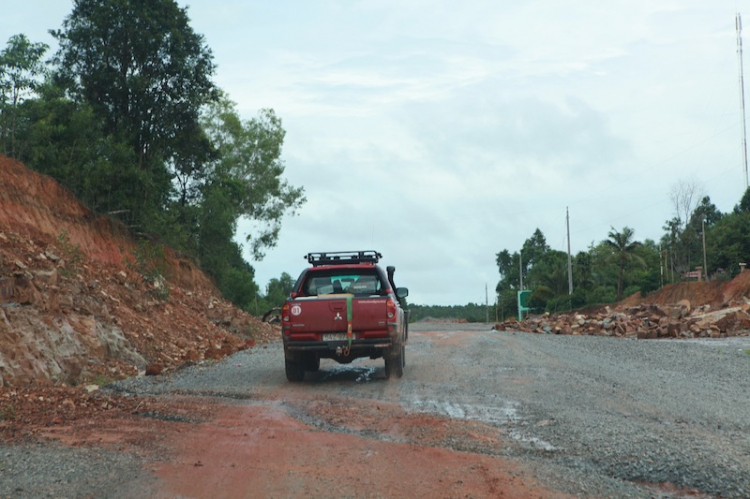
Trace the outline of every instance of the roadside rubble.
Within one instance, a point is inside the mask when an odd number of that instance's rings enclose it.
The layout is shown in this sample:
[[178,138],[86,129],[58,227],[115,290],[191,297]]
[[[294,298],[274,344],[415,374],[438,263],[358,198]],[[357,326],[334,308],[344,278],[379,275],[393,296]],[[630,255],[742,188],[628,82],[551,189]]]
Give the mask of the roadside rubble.
[[597,311],[564,314],[529,316],[520,322],[514,319],[498,323],[493,328],[497,331],[509,330],[543,334],[585,335],[619,337],[635,339],[665,339],[718,338],[750,335],[750,300],[745,298],[714,311],[709,303],[693,308],[689,300],[683,300],[673,305],[661,305],[653,303],[646,303],[633,306],[607,306]]

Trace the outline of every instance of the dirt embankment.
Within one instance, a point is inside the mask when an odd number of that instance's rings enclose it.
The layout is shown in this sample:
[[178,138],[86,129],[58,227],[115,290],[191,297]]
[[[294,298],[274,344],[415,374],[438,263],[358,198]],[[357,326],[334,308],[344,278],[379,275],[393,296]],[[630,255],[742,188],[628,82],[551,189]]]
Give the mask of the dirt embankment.
[[45,383],[77,384],[132,375],[147,368],[155,372],[208,358],[218,358],[274,337],[274,330],[221,298],[213,283],[191,262],[167,250],[165,279],[145,279],[136,257],[138,244],[123,224],[106,216],[96,216],[51,178],[36,174],[17,162],[0,155],[0,386]]
[[667,285],[656,291],[645,296],[641,296],[639,292],[623,300],[622,305],[627,306],[646,304],[654,304],[662,306],[675,304],[687,299],[695,307],[707,306],[714,310],[746,303],[750,297],[750,272],[743,272],[730,281],[692,282],[685,282]]

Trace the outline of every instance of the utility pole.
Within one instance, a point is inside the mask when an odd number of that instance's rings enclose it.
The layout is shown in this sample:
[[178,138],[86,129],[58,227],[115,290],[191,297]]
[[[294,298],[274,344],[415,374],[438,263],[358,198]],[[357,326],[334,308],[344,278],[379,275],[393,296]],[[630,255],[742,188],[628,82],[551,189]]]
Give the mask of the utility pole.
[[490,322],[490,295],[487,294],[487,284],[485,281],[484,286],[484,309],[485,321],[483,322]]
[[660,267],[660,287],[664,287],[664,272],[663,257],[663,253],[662,248],[660,243],[659,246]]
[[737,44],[738,61],[739,67],[740,100],[742,119],[742,141],[743,153],[744,177],[746,188],[748,188],[748,162],[746,130],[745,102],[744,87],[743,55],[741,34],[742,26],[740,13],[736,13],[736,20]]
[[569,295],[572,295],[573,291],[572,267],[572,263],[570,245],[570,235],[569,212],[568,207],[566,207],[566,214],[567,236],[568,263],[568,277],[569,291]]
[[521,252],[519,249],[519,280],[520,282],[519,289],[522,290],[524,289],[523,284],[522,264],[522,259]]
[[705,275],[705,281],[708,282],[709,280],[708,272],[707,267],[706,246],[705,233],[705,217],[702,221],[702,234],[703,256],[703,263],[704,267],[703,267]]

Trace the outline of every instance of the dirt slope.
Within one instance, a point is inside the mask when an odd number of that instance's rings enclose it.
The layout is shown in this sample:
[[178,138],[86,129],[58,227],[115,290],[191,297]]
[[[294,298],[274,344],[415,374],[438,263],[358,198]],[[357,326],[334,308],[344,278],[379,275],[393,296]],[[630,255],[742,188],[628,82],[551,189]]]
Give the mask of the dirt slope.
[[0,154],[0,386],[40,383],[77,384],[104,378],[112,379],[134,374],[147,368],[157,371],[208,358],[217,358],[275,337],[274,330],[222,299],[212,282],[191,262],[166,252],[166,281],[146,280],[136,258],[137,242],[122,225],[106,216],[96,216],[51,178],[38,175],[19,163]]
[[632,296],[623,301],[623,305],[629,306],[647,303],[659,305],[671,305],[687,299],[695,307],[709,305],[711,309],[719,309],[744,300],[745,297],[750,297],[750,271],[740,274],[730,281],[694,282],[685,282],[673,284],[669,284],[658,290],[645,296],[638,294]]

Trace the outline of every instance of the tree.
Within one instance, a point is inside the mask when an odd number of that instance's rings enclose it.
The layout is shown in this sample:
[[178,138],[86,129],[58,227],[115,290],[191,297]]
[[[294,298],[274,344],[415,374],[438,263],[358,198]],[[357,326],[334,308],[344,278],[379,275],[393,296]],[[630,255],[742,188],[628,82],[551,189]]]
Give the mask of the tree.
[[289,273],[283,272],[279,278],[271,278],[266,288],[266,302],[272,307],[279,307],[283,305],[286,299],[293,290],[295,282]]
[[637,260],[643,261],[633,252],[641,243],[633,240],[634,232],[632,228],[624,227],[621,233],[612,227],[607,237],[609,238],[603,242],[612,249],[617,257],[618,265],[617,296],[618,301],[622,300],[624,273],[628,261]]
[[27,100],[19,109],[18,140],[25,144],[18,159],[37,171],[51,176],[67,188],[92,210],[100,213],[114,210],[135,209],[138,195],[127,187],[138,186],[138,179],[129,177],[137,175],[137,171],[127,167],[135,161],[129,146],[103,134],[101,126],[92,109],[84,102],[76,102],[66,97],[64,90],[49,82],[37,88],[38,98]]
[[709,196],[704,196],[694,210],[691,215],[688,223],[699,227],[702,221],[709,228],[717,223],[723,216],[722,212],[711,201]]
[[505,249],[496,254],[496,262],[501,278],[497,286],[498,293],[502,289],[518,289],[519,285],[519,254],[516,252],[511,255],[507,249]]
[[167,203],[172,186],[168,165],[178,159],[195,156],[195,150],[184,151],[188,144],[195,148],[195,138],[200,136],[198,124],[200,107],[218,97],[211,79],[214,69],[212,55],[201,36],[195,33],[189,25],[187,9],[180,8],[174,0],[75,0],[73,11],[63,22],[63,29],[52,32],[60,46],[55,59],[59,67],[56,79],[77,99],[89,103],[102,124],[105,135],[130,144],[136,160],[132,168],[138,170],[136,175],[126,175],[139,183],[128,187],[138,194],[138,213],[134,214],[135,222],[149,223]]
[[750,212],[750,188],[747,188],[744,193],[739,203],[734,207],[734,213],[740,213],[744,212],[746,213]]
[[693,180],[681,180],[672,185],[669,196],[674,208],[676,216],[682,224],[682,230],[684,230],[689,222],[690,216],[697,206],[698,200],[703,197],[702,188]]
[[282,177],[285,169],[281,154],[285,133],[281,121],[271,109],[262,110],[256,118],[244,121],[239,117],[234,103],[223,97],[209,108],[203,119],[203,126],[212,145],[217,151],[217,160],[211,163],[204,188],[204,195],[217,187],[231,193],[227,199],[235,220],[242,217],[254,223],[257,233],[246,235],[246,241],[250,243],[253,255],[258,259],[262,258],[264,248],[273,247],[277,241],[282,217],[285,213],[294,214],[305,201],[303,188],[292,187]]
[[521,255],[523,259],[523,264],[524,270],[533,267],[543,256],[549,249],[549,247],[546,242],[546,239],[542,232],[537,228],[529,239],[526,240],[522,246]]
[[750,253],[750,189],[746,189],[740,201],[734,208],[733,212],[725,214],[715,223],[707,224],[707,232],[706,239],[708,267],[715,272],[722,273],[726,272],[732,277],[740,271],[739,263],[748,263],[748,257]]
[[43,43],[31,43],[24,34],[18,34],[10,38],[5,49],[0,54],[0,140],[3,154],[19,159],[20,152],[16,139],[19,106],[28,98],[32,96],[42,82],[47,72],[42,58],[49,47]]
[[529,282],[531,286],[543,286],[551,291],[554,295],[566,295],[568,291],[568,278],[567,253],[556,250],[547,250],[541,257],[537,259],[535,264],[529,273]]

